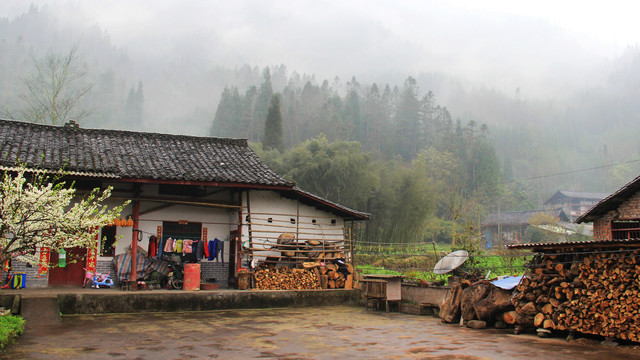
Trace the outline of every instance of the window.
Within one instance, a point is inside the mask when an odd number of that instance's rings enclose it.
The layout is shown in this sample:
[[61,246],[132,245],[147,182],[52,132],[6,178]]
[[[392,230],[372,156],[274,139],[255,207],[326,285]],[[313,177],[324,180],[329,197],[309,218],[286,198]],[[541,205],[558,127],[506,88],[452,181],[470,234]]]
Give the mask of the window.
[[202,234],[202,223],[196,222],[181,223],[177,222],[165,221],[163,223],[163,240],[170,237],[175,238],[182,238],[197,239],[201,238]]
[[331,219],[331,225],[336,225],[337,224],[337,220],[335,219]]
[[115,254],[116,230],[116,226],[106,226],[102,228],[101,240],[100,245],[100,255],[102,256],[113,257]]
[[640,239],[640,219],[629,219],[625,220],[615,220],[611,222],[612,240],[636,239]]

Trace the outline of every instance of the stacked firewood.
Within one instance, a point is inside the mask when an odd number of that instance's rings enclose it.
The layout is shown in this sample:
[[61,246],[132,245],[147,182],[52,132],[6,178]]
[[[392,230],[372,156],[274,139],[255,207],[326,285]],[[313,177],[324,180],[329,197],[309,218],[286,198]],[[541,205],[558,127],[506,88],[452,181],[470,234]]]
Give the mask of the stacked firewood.
[[338,271],[338,266],[334,264],[327,264],[316,262],[304,262],[303,268],[277,267],[272,265],[260,267],[254,271],[255,288],[263,290],[288,290],[311,289],[331,289],[344,288],[351,289],[353,282],[353,268],[351,264],[347,264],[347,268],[350,273],[346,275],[342,272]]
[[290,290],[313,289],[320,289],[320,280],[316,273],[312,270],[284,267],[278,268],[274,266],[266,266],[255,270],[254,275],[256,288],[262,290]]
[[464,324],[470,327],[478,328],[482,328],[501,320],[504,313],[513,309],[511,302],[511,292],[492,285],[489,281],[485,280],[472,283],[470,280],[462,280],[460,285],[453,286],[451,291],[440,308],[439,316],[446,322],[457,322],[461,319]]
[[320,261],[324,259],[344,258],[343,245],[329,244],[321,240],[296,240],[295,235],[288,233],[283,233],[278,238],[277,245],[273,246],[272,248],[281,252],[281,259],[293,261],[298,260]]
[[640,341],[640,283],[638,279],[640,272],[640,250],[630,251],[613,251],[609,250],[605,252],[584,254],[551,254],[539,255],[532,264],[530,270],[517,288],[518,292],[512,299],[518,313],[505,315],[505,321],[512,321],[522,326],[543,328],[553,330],[572,330],[584,333],[635,341]]

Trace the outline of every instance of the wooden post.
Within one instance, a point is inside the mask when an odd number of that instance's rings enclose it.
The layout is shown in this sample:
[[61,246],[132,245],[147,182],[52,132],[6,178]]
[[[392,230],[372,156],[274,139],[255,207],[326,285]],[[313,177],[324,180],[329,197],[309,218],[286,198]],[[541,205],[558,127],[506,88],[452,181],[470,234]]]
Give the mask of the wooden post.
[[[249,218],[248,225],[247,223],[248,228],[249,244],[249,248],[251,249],[253,248],[252,233],[252,225],[251,227],[252,221],[251,217],[250,200],[250,190],[247,190],[246,194],[247,208],[247,215]],[[253,258],[253,251],[250,251],[248,261],[251,262]],[[241,265],[241,262],[238,263]]]
[[140,204],[138,199],[133,201],[133,212],[132,216],[134,224],[133,225],[131,247],[131,269],[129,281],[133,281],[135,283],[137,279],[137,251],[138,243],[137,239],[138,235],[139,218],[140,208]]

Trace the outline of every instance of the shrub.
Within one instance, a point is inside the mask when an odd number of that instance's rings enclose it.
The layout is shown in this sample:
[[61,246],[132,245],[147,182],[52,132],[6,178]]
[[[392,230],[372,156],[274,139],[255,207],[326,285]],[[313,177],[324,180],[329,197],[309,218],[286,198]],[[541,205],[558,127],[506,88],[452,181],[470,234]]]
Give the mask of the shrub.
[[6,315],[4,316],[0,316],[0,350],[2,350],[9,344],[13,342],[15,338],[22,334],[24,330],[24,326],[25,322],[23,318],[19,316]]

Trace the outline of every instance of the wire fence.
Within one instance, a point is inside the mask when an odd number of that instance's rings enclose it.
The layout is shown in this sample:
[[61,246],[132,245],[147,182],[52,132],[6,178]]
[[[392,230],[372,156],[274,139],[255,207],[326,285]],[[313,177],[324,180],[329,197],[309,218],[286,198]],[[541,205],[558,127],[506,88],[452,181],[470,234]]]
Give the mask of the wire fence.
[[[582,248],[578,247],[568,251],[559,249],[534,252],[527,250],[503,249],[477,252],[463,257],[467,258],[459,268],[458,272],[484,274],[488,277],[503,275],[522,275],[527,269],[544,266],[551,262],[555,265],[560,264],[567,267],[577,263],[589,265],[596,259],[609,259],[608,266],[614,267],[625,261],[640,266],[640,248]],[[442,278],[433,273],[434,268],[438,261],[445,257],[455,258],[456,254],[451,254],[450,248],[435,245],[431,243],[383,244],[360,243],[355,244],[355,258],[357,266],[370,270],[394,271],[422,278]]]

